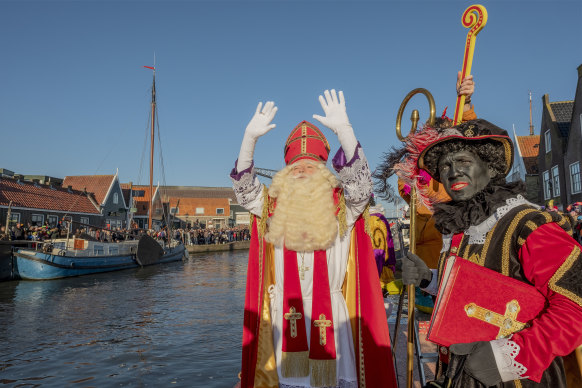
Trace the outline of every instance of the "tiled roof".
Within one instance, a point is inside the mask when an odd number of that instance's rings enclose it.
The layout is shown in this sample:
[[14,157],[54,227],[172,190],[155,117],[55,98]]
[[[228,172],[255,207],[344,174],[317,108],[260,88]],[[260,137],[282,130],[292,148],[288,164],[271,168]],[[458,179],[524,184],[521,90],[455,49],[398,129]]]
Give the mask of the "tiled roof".
[[550,103],[551,109],[556,119],[556,123],[558,127],[559,131],[561,137],[567,138],[569,133],[574,103],[573,101],[565,101],[563,102],[554,102]]
[[529,157],[537,157],[539,153],[539,149],[540,137],[539,135],[531,135],[527,136],[517,136],[517,140],[519,147],[521,153],[524,158]]
[[[229,198],[224,197],[222,198],[204,198],[182,197],[169,197],[169,207],[176,207],[179,200],[179,216],[184,216],[187,214],[190,216],[229,216]],[[220,215],[216,215],[216,208],[224,208],[224,214]],[[204,214],[199,214],[195,211],[199,208],[204,208]]]
[[73,189],[82,191],[85,189],[86,191],[94,194],[95,198],[99,204],[103,204],[107,193],[116,175],[87,175],[83,176],[68,176],[64,178],[62,185],[65,188],[71,185]]
[[17,182],[16,180],[8,178],[0,178],[0,205],[8,206],[12,200],[12,206],[26,208],[52,210],[62,212],[70,212],[81,213],[100,214],[89,198],[82,191],[72,190],[72,192],[68,192],[67,188],[57,187],[53,188],[45,185],[36,185],[31,182]]

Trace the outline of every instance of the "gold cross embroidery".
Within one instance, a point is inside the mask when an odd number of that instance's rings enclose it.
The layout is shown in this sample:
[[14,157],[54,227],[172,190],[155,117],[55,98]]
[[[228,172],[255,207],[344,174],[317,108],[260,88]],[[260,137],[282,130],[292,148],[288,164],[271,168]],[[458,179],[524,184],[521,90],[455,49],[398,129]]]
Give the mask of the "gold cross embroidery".
[[319,327],[319,335],[320,339],[319,341],[320,345],[326,345],[326,328],[332,326],[332,321],[330,320],[326,320],[326,316],[324,314],[320,314],[319,319],[314,321],[314,326]]
[[285,319],[290,321],[290,329],[291,333],[290,334],[292,338],[298,337],[297,336],[297,328],[296,321],[302,318],[302,314],[301,313],[297,313],[295,308],[294,307],[290,307],[289,312],[284,314]]
[[466,304],[464,308],[468,317],[472,317],[493,325],[499,327],[500,329],[496,339],[505,337],[524,328],[527,324],[517,321],[517,316],[520,310],[519,304],[517,300],[512,300],[506,304],[506,310],[504,315],[488,310],[473,303]]

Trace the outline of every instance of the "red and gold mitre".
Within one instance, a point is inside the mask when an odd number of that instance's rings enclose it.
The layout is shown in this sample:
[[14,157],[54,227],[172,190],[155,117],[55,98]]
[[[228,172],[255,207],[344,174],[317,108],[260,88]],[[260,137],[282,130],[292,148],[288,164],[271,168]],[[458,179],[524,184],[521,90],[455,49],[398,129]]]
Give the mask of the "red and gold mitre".
[[321,162],[326,163],[330,150],[329,143],[321,131],[314,125],[306,121],[301,121],[291,132],[285,144],[284,153],[285,165],[289,165],[301,159],[309,159]]

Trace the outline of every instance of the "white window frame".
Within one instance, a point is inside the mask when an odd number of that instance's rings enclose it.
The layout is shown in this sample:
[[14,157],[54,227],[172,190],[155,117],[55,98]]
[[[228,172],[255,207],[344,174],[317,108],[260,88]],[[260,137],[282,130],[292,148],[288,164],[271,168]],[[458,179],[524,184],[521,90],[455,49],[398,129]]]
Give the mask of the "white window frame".
[[197,215],[204,215],[204,213],[205,209],[202,207],[197,207],[195,213]]
[[[35,214],[31,214],[31,225],[34,222],[32,218],[36,216],[41,218],[40,226],[43,226],[44,224],[44,223],[45,216],[42,214],[33,213]],[[36,223],[35,226],[37,226]]]
[[179,207],[171,207],[170,210],[170,214],[173,215],[179,214]]
[[546,153],[549,153],[551,150],[551,133],[549,129],[545,131],[545,143]]
[[114,204],[118,204],[119,202],[119,195],[118,193],[114,193],[113,196],[113,202]]
[[551,182],[551,178],[549,170],[545,170],[542,175],[543,185],[544,196],[544,200],[546,200],[550,199],[550,193],[551,195],[549,188],[549,182]]
[[[226,214],[224,212],[224,208],[216,208],[216,215],[222,215]],[[219,213],[219,211],[220,210],[223,212]]]
[[558,165],[556,165],[551,168],[552,173],[553,189],[554,187],[553,194],[552,192],[554,198],[560,196],[560,192],[559,169]]
[[[90,221],[89,217],[80,217],[80,222],[83,224],[89,224],[89,219]],[[84,227],[86,227],[86,225],[81,225]]]
[[[580,168],[580,163],[578,160],[577,162],[570,164],[569,168],[570,172],[571,192],[571,194],[576,194],[582,192],[582,178]],[[577,169],[577,174],[574,170],[573,172],[575,166]]]

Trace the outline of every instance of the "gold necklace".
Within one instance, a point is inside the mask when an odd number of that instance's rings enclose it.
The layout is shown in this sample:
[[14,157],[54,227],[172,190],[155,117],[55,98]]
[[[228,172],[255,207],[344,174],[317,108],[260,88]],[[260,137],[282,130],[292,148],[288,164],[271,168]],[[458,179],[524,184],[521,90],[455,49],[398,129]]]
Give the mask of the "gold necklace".
[[301,280],[305,280],[305,272],[309,270],[309,267],[306,267],[304,264],[304,258],[305,252],[301,253],[300,254],[302,261],[301,265],[299,269],[300,274],[300,278]]

